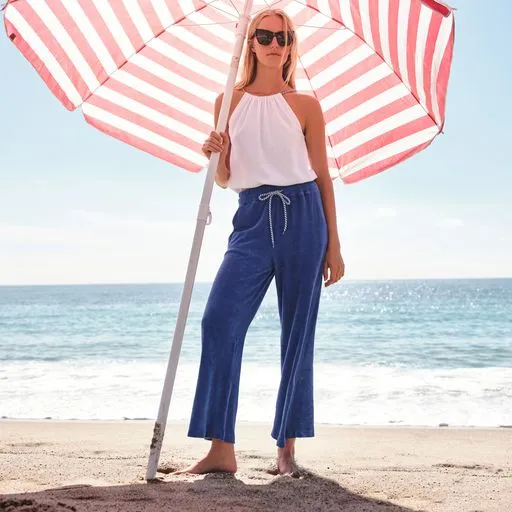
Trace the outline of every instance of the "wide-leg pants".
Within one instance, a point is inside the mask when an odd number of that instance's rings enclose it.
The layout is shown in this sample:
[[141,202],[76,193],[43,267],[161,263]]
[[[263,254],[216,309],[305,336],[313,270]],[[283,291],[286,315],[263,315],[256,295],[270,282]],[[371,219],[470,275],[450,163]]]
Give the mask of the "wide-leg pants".
[[233,219],[233,231],[229,237],[228,248],[211,289],[202,321],[202,351],[197,385],[188,435],[234,443],[242,353],[246,334],[272,280],[275,276],[281,327],[281,380],[278,392],[272,436],[280,447],[284,447],[287,438],[314,437],[313,372],[314,337],[322,283],[322,271],[327,243],[327,227],[320,193],[316,181],[280,187],[266,185],[244,190],[239,195],[239,206]]

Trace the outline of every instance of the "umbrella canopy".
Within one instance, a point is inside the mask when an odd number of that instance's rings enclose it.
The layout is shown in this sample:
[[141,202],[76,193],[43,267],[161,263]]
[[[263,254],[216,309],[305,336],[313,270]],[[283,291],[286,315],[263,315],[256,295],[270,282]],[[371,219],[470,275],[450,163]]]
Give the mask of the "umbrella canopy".
[[[57,98],[70,110],[81,108],[87,122],[106,133],[191,172],[203,170],[206,160],[201,150],[203,141],[214,125],[213,106],[216,96],[224,90],[232,56],[236,27],[244,2],[240,0],[8,0],[4,18],[7,35],[34,67]],[[451,9],[437,0],[254,0],[251,15],[267,7],[284,9],[295,21],[299,43],[299,60],[297,70],[297,90],[317,96],[322,107],[326,123],[326,141],[330,174],[348,183],[355,182],[389,168],[428,146],[444,127],[445,101],[454,43],[454,17]]]

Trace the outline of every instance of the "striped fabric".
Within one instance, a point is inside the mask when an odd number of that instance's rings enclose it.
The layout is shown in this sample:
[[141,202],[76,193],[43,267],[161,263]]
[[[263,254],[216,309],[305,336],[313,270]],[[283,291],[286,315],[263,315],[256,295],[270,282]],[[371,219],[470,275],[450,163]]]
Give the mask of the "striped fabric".
[[[8,0],[4,15],[7,35],[34,67],[58,99],[70,110],[81,107],[87,122],[109,135],[194,173],[203,169],[207,162],[200,149],[205,138],[213,127],[213,107],[216,96],[223,91],[230,63],[238,14],[243,8],[242,0]],[[297,76],[297,89],[317,97],[323,109],[326,125],[326,142],[331,175],[351,183],[383,171],[428,146],[444,126],[445,100],[454,42],[454,20],[452,10],[440,2],[429,0],[254,0],[253,13],[269,6],[282,9],[292,16],[297,27],[300,55]]]

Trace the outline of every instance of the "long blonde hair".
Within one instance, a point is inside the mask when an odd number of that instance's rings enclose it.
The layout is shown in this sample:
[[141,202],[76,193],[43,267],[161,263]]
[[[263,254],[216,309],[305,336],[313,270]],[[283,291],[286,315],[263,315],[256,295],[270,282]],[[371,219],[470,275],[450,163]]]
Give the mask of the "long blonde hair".
[[[236,89],[240,90],[248,86],[253,83],[256,77],[257,67],[257,58],[255,53],[251,49],[251,42],[255,37],[255,32],[257,27],[262,19],[268,16],[276,15],[281,17],[283,21],[286,43],[288,39],[288,31],[295,31],[294,24],[290,17],[281,9],[266,9],[253,18],[250,23],[248,29],[242,68],[241,77],[235,86]],[[282,68],[282,74],[285,85],[295,88],[295,76],[298,54],[298,48],[297,37],[294,36],[287,59]]]

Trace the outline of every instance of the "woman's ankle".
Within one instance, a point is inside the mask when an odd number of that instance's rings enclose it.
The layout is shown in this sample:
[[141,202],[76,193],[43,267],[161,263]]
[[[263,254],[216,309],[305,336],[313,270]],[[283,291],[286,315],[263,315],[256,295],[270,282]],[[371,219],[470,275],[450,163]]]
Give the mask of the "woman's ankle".
[[219,439],[213,439],[211,444],[210,451],[212,453],[227,455],[235,455],[234,443],[230,443],[223,441]]
[[290,439],[286,439],[286,442],[285,447],[281,448],[279,446],[278,451],[278,456],[283,457],[290,457],[288,456],[294,457],[295,451],[295,438],[288,438]]

